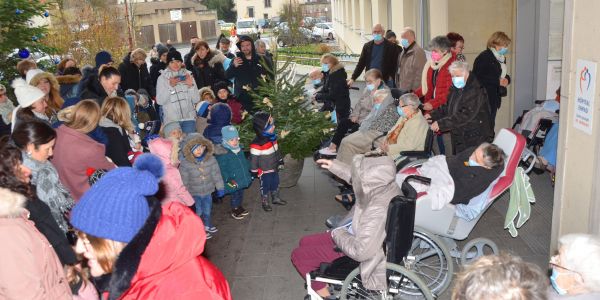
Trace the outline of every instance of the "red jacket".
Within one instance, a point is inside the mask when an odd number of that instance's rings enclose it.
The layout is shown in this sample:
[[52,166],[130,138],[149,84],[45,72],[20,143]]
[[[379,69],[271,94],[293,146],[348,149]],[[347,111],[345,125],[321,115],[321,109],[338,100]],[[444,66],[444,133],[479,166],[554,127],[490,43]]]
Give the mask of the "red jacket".
[[232,113],[231,122],[232,124],[236,124],[237,125],[242,123],[243,117],[242,119],[243,109],[242,105],[235,97],[231,96],[227,99],[227,103],[230,108]]
[[[433,86],[433,70],[430,66],[427,73],[427,92],[424,96],[422,93],[422,86],[414,92],[419,97],[424,97],[423,103],[430,103],[433,107],[433,111],[447,102],[447,98],[450,92],[450,89],[452,85],[452,78],[448,68],[456,59],[455,55],[453,53],[452,56],[438,71],[435,88]],[[434,95],[434,89],[435,91],[435,98]]]
[[[228,283],[220,271],[209,261],[201,255],[204,249],[206,238],[202,221],[188,208],[178,202],[172,202],[163,205],[161,215],[160,202],[153,200],[151,213],[145,225],[120,254],[112,274],[111,283],[104,296],[109,292],[123,300],[144,299],[165,299],[194,300],[203,299],[232,300]],[[129,274],[138,267],[132,279]],[[148,244],[144,245],[143,240],[151,239]],[[142,252],[141,259],[135,254]]]

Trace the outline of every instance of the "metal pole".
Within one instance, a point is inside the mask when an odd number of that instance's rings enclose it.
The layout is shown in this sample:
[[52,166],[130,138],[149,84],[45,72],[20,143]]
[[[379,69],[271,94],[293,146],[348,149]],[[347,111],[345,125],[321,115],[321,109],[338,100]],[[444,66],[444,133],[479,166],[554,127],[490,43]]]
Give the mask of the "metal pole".
[[133,41],[132,37],[131,26],[129,18],[129,13],[128,4],[127,0],[124,0],[125,10],[126,18],[128,33],[128,37],[129,51],[133,51]]

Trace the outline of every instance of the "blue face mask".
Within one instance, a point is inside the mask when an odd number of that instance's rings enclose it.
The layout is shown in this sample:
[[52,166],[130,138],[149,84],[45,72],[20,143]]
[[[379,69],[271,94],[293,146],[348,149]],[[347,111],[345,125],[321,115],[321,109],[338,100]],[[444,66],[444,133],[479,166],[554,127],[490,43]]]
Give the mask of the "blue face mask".
[[398,115],[402,117],[406,117],[406,115],[401,106],[397,106],[397,109],[396,107]]
[[508,48],[504,47],[503,47],[498,50],[497,51],[500,55],[504,55],[508,53]]
[[373,40],[377,42],[381,41],[383,38],[382,34],[374,34],[373,36]]
[[469,159],[468,164],[468,165],[473,167],[478,166],[480,166],[479,163],[478,163],[474,160],[473,159]]
[[312,80],[313,85],[317,85],[321,83],[321,79],[314,79],[316,80]]
[[373,109],[378,110],[380,109],[381,105],[381,103],[377,103],[373,105]]
[[368,91],[373,91],[375,89],[375,85],[373,84],[369,84],[366,86]]
[[552,286],[556,292],[560,295],[565,295],[567,294],[567,290],[564,289],[559,286],[557,282],[558,273],[555,268],[552,268],[552,274],[550,278],[550,281]]
[[400,42],[401,46],[406,49],[407,48],[410,46],[409,41],[406,39],[401,39]]
[[329,65],[327,64],[322,64],[322,71],[325,72],[329,72],[330,68],[329,70]]
[[458,76],[456,77],[452,77],[452,82],[455,87],[459,89],[461,89],[466,85],[465,78],[461,76],[462,77],[458,77]]

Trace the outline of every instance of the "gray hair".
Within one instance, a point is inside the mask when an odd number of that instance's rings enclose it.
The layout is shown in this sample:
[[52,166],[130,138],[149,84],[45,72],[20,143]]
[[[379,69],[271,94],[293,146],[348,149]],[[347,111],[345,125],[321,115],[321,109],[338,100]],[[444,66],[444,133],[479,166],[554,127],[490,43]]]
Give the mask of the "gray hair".
[[399,98],[400,103],[404,105],[407,105],[412,107],[414,111],[417,111],[419,106],[421,103],[417,95],[413,93],[406,93]]
[[266,43],[262,40],[261,39],[257,39],[254,44],[255,47],[258,48],[260,46],[266,47]]
[[483,152],[483,161],[485,166],[490,168],[503,167],[505,159],[505,154],[503,150],[499,146],[490,143],[484,142],[477,148],[481,148]]
[[453,71],[457,71],[460,70],[464,72],[469,72],[469,65],[467,62],[457,61],[459,60],[455,61],[449,66],[449,72],[452,74]]
[[523,261],[520,257],[504,253],[497,256],[495,255],[483,256],[469,266],[462,272],[458,276],[452,294],[452,300],[470,300],[487,299],[510,300],[514,299],[523,300],[542,300],[547,298],[547,278],[537,265]]
[[591,292],[600,292],[600,270],[598,266],[600,266],[600,237],[587,234],[568,234],[559,238],[559,243],[562,249],[561,256],[561,266],[576,272],[582,276],[584,286]]
[[414,40],[416,37],[416,32],[410,27],[406,27],[402,30],[401,35],[405,33],[410,33],[412,36]]
[[445,36],[441,35],[435,37],[429,42],[428,47],[429,45],[429,50],[433,50],[435,49],[443,51],[449,51],[452,45],[451,41]]

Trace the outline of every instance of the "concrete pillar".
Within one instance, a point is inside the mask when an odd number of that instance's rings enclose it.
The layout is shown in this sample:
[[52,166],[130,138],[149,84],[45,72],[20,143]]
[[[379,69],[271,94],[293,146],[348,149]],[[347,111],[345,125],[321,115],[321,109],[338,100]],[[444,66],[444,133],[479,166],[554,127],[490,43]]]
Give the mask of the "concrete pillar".
[[405,27],[404,18],[404,10],[405,2],[403,1],[393,1],[392,0],[390,9],[392,12],[392,17],[390,27],[385,30],[390,29],[396,33],[399,40],[399,34],[401,30]]
[[364,29],[362,26],[361,21],[361,17],[360,17],[362,13],[361,10],[360,1],[358,0],[352,0],[353,21],[353,28],[355,31],[359,30],[359,31]]
[[[593,233],[598,234],[600,230],[600,188],[597,181],[600,176],[600,81],[598,77],[600,70],[596,69],[596,74],[591,74],[582,78],[582,70],[578,70],[577,65],[579,59],[595,62],[600,62],[600,54],[597,50],[600,45],[600,40],[595,38],[600,30],[600,20],[596,15],[600,8],[600,1],[590,0],[577,0],[575,1],[565,1],[563,43],[560,121],[557,168],[552,223],[551,250],[556,249],[558,237],[570,233]],[[594,83],[596,87],[593,95],[592,122],[590,123],[591,135],[575,127],[575,111],[579,105],[575,93],[580,93],[587,87],[588,81]]]
[[[439,35],[445,35],[448,31],[448,22],[449,18],[448,9],[448,0],[429,0],[429,15],[430,31],[430,35],[432,38]],[[462,18],[463,17],[467,19],[469,18],[468,14],[463,14]],[[489,3],[493,5],[497,3]]]

